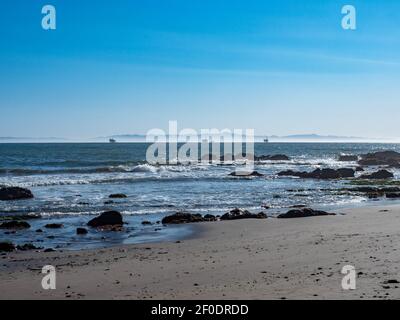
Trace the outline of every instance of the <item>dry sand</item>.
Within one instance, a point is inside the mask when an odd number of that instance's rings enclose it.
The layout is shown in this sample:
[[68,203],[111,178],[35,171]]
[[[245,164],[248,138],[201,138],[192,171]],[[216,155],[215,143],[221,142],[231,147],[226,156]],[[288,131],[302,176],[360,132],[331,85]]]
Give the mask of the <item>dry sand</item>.
[[[133,245],[104,249],[73,252],[20,252],[0,256],[0,299],[283,299],[343,299],[400,298],[400,285],[383,283],[392,279],[400,280],[400,250],[400,205],[390,205],[383,207],[373,206],[337,211],[346,215],[291,219],[248,220],[204,223],[196,225],[198,232],[195,238],[179,242]],[[55,265],[57,272],[57,290],[46,290],[41,289],[41,268],[47,264]],[[341,286],[341,268],[345,265],[353,265],[358,273],[356,290],[343,290]]]

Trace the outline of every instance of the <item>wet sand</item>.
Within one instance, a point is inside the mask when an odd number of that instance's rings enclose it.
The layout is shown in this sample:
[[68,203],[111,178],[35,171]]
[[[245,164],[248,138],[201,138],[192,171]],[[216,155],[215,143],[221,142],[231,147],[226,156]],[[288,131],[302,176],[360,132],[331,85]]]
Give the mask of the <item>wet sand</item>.
[[[248,220],[204,223],[196,225],[197,232],[194,238],[176,242],[130,245],[104,249],[56,252],[19,252],[0,255],[0,299],[7,299],[396,299],[400,298],[400,284],[384,282],[391,280],[400,280],[400,204],[339,210],[344,215],[289,219]],[[56,290],[43,290],[41,286],[42,277],[41,268],[48,264],[55,266],[57,271]],[[340,271],[344,265],[353,265],[357,271],[356,290],[343,290],[341,284],[343,276]]]

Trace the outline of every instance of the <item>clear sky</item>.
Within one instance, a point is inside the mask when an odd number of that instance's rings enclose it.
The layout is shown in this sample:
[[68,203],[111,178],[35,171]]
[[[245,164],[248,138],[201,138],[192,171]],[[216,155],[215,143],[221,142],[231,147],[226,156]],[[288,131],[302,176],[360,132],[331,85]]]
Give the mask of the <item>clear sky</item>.
[[[85,138],[126,133],[143,133],[152,128],[166,128],[169,120],[177,120],[180,127],[203,128],[254,128],[257,135],[311,133],[379,137],[400,137],[400,0],[362,0],[358,1],[314,0],[128,0],[98,1],[80,0],[0,0],[0,136],[16,136]],[[44,31],[41,27],[41,7],[50,3],[57,8],[57,31]],[[341,7],[350,3],[357,8],[357,31],[343,30],[341,26]]]

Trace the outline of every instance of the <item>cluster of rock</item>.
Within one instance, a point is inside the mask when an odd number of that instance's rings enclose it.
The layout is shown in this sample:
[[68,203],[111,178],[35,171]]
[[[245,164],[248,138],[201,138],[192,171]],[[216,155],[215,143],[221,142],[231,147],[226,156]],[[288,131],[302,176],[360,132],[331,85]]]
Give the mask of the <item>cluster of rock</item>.
[[368,174],[362,175],[358,178],[362,179],[377,180],[393,178],[394,177],[393,173],[390,172],[386,170],[379,170],[379,171]]
[[384,165],[392,167],[400,167],[400,153],[393,151],[380,151],[378,152],[370,153],[361,155],[361,159],[357,162],[361,165],[368,166],[384,166]]
[[299,172],[290,170],[282,171],[278,173],[278,176],[290,176],[302,178],[321,179],[332,179],[349,178],[353,178],[355,175],[355,170],[350,168],[331,169],[327,168],[329,169],[317,169],[311,172]]
[[[199,214],[192,214],[185,212],[178,212],[178,213],[165,217],[162,221],[163,224],[175,224],[192,223],[210,221],[218,221],[217,217],[210,215],[202,216]],[[221,221],[228,220],[253,219],[266,219],[267,215],[263,212],[261,212],[254,214],[246,210],[236,208],[221,216],[220,219]],[[324,211],[309,209],[311,208],[302,208],[300,209],[296,209],[290,210],[286,213],[279,215],[278,218],[297,218],[306,217],[321,216],[336,215],[333,213],[329,213]],[[206,216],[212,217],[211,219]]]
[[384,197],[392,199],[396,198],[400,198],[400,188],[398,187],[379,187],[363,186],[359,186],[361,187],[356,187],[348,189],[346,190],[352,192],[357,192],[365,194],[368,198],[373,199]]
[[383,166],[396,167],[400,167],[400,153],[395,151],[389,150],[381,151],[358,155],[343,155],[339,156],[339,161],[357,161],[360,166]]
[[162,224],[173,224],[194,223],[201,222],[216,221],[217,217],[208,214],[204,216],[200,214],[194,214],[186,212],[178,212],[172,215],[168,216],[167,216],[162,219]]
[[220,217],[208,214],[203,216],[200,214],[194,214],[186,212],[179,212],[169,216],[164,217],[161,222],[164,224],[175,224],[192,223],[203,222],[218,221],[218,217],[221,220],[228,220],[251,219],[263,219],[268,218],[266,214],[262,212],[254,214],[246,210],[236,208],[226,213]]
[[252,213],[247,210],[243,210],[236,208],[221,216],[220,220],[230,220],[249,219],[263,219],[267,218],[267,215],[263,212],[262,212],[255,214]]
[[[307,172],[305,171],[301,172],[290,170],[281,171],[276,175],[281,176],[289,176],[307,179],[324,179],[326,180],[331,179],[354,178],[357,171],[363,171],[363,169],[355,168],[357,169],[346,168],[332,169],[326,168],[328,169],[317,169],[311,172]],[[393,173],[383,169],[372,173],[359,176],[359,179],[378,180],[390,179],[394,177]]]

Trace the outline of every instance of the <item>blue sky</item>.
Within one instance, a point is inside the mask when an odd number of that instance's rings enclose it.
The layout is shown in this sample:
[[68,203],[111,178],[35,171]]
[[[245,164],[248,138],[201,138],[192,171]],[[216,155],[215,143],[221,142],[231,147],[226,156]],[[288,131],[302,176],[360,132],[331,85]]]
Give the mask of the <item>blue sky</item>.
[[[118,0],[112,1],[42,0],[2,0],[0,6],[0,136],[16,136],[85,138],[124,133],[143,133],[152,128],[167,128],[168,120],[177,120],[180,128],[254,128],[259,135],[310,133],[379,137],[400,137],[399,122],[400,116],[400,2],[395,0],[338,1],[334,0],[258,0],[238,1],[206,0],[198,1],[176,0]],[[41,7],[50,3],[57,8],[57,31],[44,31],[41,27]],[[341,29],[341,7],[350,3],[357,8],[357,31]]]

